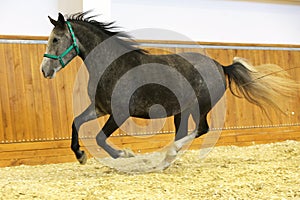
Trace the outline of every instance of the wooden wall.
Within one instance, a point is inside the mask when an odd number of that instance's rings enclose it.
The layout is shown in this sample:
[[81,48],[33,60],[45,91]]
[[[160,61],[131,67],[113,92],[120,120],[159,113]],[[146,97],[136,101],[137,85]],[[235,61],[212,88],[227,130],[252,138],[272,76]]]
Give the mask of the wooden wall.
[[[14,42],[10,43],[0,43],[0,138],[0,166],[8,166],[24,164],[41,164],[74,161],[74,156],[69,148],[70,144],[71,126],[73,118],[73,89],[77,73],[83,62],[78,57],[73,61],[52,80],[44,79],[40,71],[40,65],[45,49],[45,44],[28,44],[23,41],[23,43]],[[270,110],[270,114],[267,118],[258,108],[241,99],[235,97],[227,90],[226,95],[226,121],[219,139],[217,145],[249,145],[257,143],[264,143],[281,141],[289,139],[300,140],[300,128],[299,95],[287,103],[286,115],[281,115]],[[200,43],[205,45],[205,49],[201,49],[188,43],[168,42],[142,41],[142,42],[157,47],[144,47],[153,53],[194,51],[195,52],[204,52],[224,65],[231,65],[233,57],[238,56],[248,59],[254,64],[272,63],[277,64],[285,69],[296,68],[288,71],[294,79],[300,81],[300,69],[294,67],[300,67],[300,53],[299,46],[269,45],[272,49],[264,49],[268,45]],[[146,152],[161,148],[173,138],[172,133],[174,129],[171,117],[166,122],[164,127],[159,134],[154,134],[149,140],[149,136],[127,136],[123,131],[117,131],[111,139],[113,143],[122,147],[129,147],[138,152]],[[93,125],[87,125],[82,129],[90,134],[94,134],[96,129]],[[204,138],[200,138],[193,143],[191,148],[199,148]],[[94,142],[89,138],[82,143],[93,146]],[[101,127],[107,118],[103,117],[97,121]],[[146,120],[134,120],[141,125],[147,124]],[[33,38],[42,40],[46,38]],[[22,38],[29,39],[32,43],[32,38]]]

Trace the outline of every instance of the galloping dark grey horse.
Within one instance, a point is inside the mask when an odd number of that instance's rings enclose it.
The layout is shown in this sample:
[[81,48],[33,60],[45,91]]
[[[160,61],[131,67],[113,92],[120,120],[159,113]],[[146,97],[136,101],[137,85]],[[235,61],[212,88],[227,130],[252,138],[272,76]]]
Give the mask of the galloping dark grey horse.
[[[198,137],[208,132],[209,128],[206,117],[208,113],[223,95],[226,89],[226,76],[229,81],[229,87],[234,94],[244,97],[249,101],[265,109],[268,104],[278,109],[276,101],[278,96],[291,94],[295,88],[292,80],[272,75],[267,79],[263,78],[273,72],[272,68],[265,67],[264,73],[259,72],[243,59],[236,58],[233,64],[225,67],[209,57],[196,53],[188,53],[161,55],[152,55],[141,49],[124,33],[113,31],[112,23],[103,23],[96,21],[91,17],[87,17],[87,12],[74,14],[66,18],[60,13],[57,21],[49,18],[54,27],[49,39],[46,52],[41,67],[44,78],[54,78],[56,73],[67,65],[77,55],[81,57],[85,64],[89,73],[88,93],[92,104],[82,113],[74,119],[72,126],[72,142],[71,147],[80,163],[86,163],[86,155],[80,148],[78,141],[78,130],[83,123],[105,115],[111,115],[96,138],[97,142],[112,158],[134,156],[124,150],[117,150],[109,145],[105,140],[130,116],[148,119],[174,116],[174,122],[176,130],[174,152],[178,151],[187,139]],[[193,133],[188,135],[187,122],[191,114],[196,124],[196,129]],[[165,109],[156,109],[159,104]]]

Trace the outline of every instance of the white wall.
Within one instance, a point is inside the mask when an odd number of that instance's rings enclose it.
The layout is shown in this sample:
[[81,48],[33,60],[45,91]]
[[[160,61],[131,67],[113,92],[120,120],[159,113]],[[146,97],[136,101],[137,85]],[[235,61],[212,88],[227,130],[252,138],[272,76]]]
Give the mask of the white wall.
[[[196,41],[230,42],[253,43],[283,43],[300,44],[300,6],[277,4],[271,4],[252,2],[221,0],[190,0],[186,1],[176,0],[166,0],[162,1],[158,0],[145,1],[137,0],[112,0],[112,18],[118,22],[121,26],[125,27],[129,30],[152,27],[169,29],[183,34]],[[166,39],[172,40],[172,38],[163,38],[166,36],[161,36],[161,39]],[[146,39],[160,39],[160,38],[143,38]]]
[[93,10],[94,15],[95,14],[99,14],[99,16],[95,18],[96,20],[101,21],[110,21],[111,19],[111,0],[82,0],[83,7],[83,11]]
[[[186,1],[178,0],[100,0],[10,0],[6,0],[1,3],[0,12],[1,22],[0,31],[0,35],[49,35],[52,27],[47,18],[48,14],[56,19],[58,10],[64,13],[76,12],[92,8],[96,8],[95,15],[103,10],[104,15],[97,19],[106,21],[111,20],[117,21],[117,25],[121,26],[127,31],[144,28],[161,28],[171,30],[182,34],[188,37],[192,40],[199,41],[257,43],[273,43],[300,44],[300,6],[296,5],[271,4],[241,1],[219,0],[188,0]],[[169,34],[148,34],[147,38],[137,38],[140,39],[161,39],[172,40],[178,38],[174,38]]]
[[67,13],[70,12],[77,12],[82,10],[82,0],[6,0],[2,0],[0,8],[0,17],[1,21],[0,30],[0,35],[25,35],[44,36],[48,36],[52,28],[53,28],[49,21],[47,16],[49,15],[54,18],[57,18],[59,12]]
[[38,0],[28,0],[24,1],[12,0],[8,0],[1,3],[0,12],[0,17],[1,21],[0,32],[1,35],[44,35],[45,31],[43,30],[48,30],[48,24],[45,23],[48,15],[55,15],[57,8],[57,3],[50,0],[46,0],[42,1]]

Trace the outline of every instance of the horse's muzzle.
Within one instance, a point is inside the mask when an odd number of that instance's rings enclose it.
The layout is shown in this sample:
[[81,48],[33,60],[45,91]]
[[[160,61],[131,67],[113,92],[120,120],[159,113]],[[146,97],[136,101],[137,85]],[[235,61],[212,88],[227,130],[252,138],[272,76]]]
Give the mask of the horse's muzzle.
[[43,69],[41,70],[44,77],[45,78],[51,79],[55,77],[56,71],[57,70],[51,70],[47,71]]

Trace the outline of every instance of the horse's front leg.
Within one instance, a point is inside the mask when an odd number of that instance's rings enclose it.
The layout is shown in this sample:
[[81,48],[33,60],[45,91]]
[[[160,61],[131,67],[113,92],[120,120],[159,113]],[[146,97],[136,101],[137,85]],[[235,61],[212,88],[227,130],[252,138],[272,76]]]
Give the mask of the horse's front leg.
[[72,124],[72,135],[71,148],[80,164],[85,164],[87,160],[87,156],[85,152],[81,150],[80,149],[78,133],[81,125],[86,122],[97,118],[101,116],[101,114],[96,112],[94,103],[90,104],[87,109],[74,119],[73,123]]
[[[100,132],[97,134],[96,138],[97,144],[105,150],[112,158],[127,157],[132,157],[134,156],[133,152],[125,150],[119,150],[115,149],[108,144],[106,140],[114,131],[118,129],[121,124],[118,125],[115,121],[113,115],[111,115]],[[125,120],[125,119],[121,122],[123,123]]]

